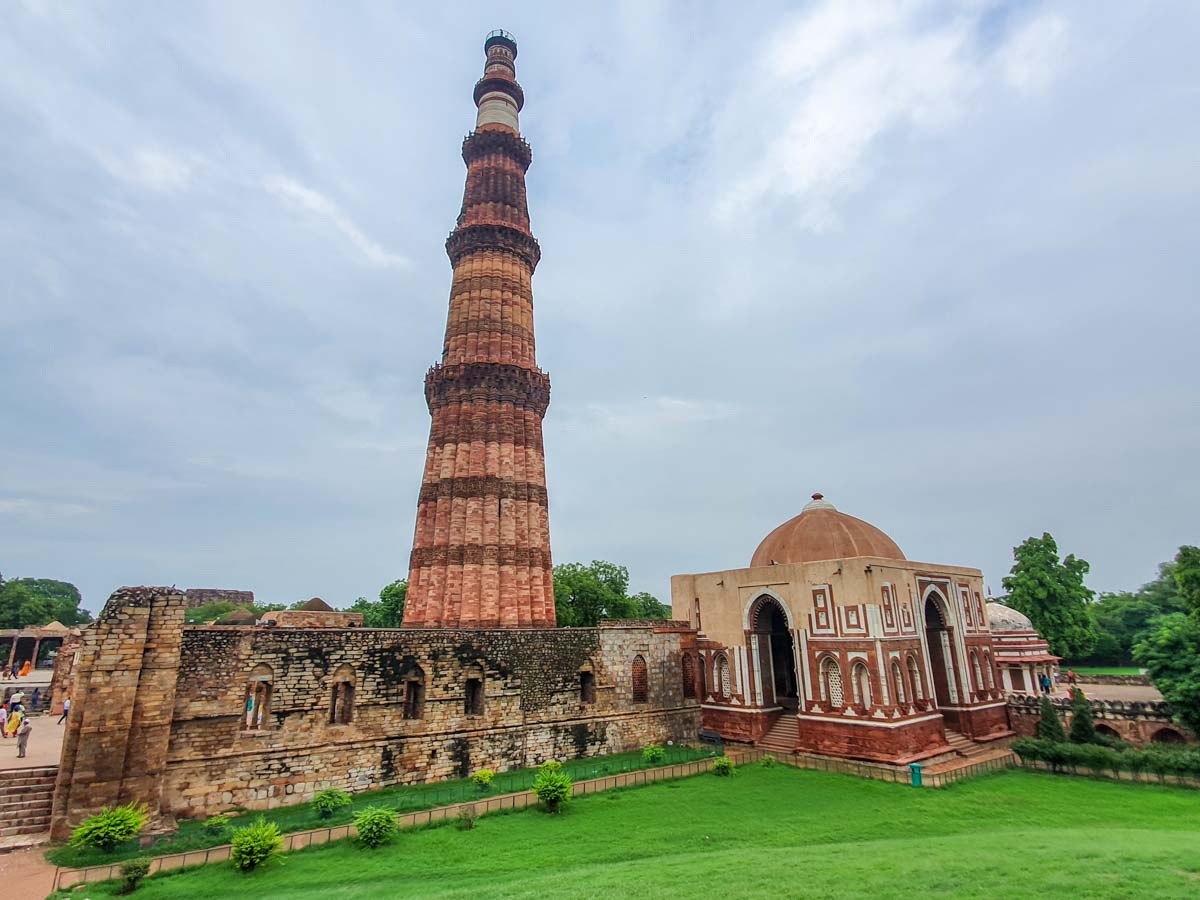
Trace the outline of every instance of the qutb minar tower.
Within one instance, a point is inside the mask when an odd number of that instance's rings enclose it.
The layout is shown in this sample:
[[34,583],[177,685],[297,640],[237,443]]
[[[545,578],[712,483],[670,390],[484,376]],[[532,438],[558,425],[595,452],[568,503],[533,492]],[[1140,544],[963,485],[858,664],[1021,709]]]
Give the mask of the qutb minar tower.
[[498,31],[487,36],[484,76],[475,84],[476,128],[462,143],[467,175],[462,210],[445,246],[454,270],[442,360],[425,377],[425,393],[432,421],[411,559],[404,625],[430,628],[551,627],[556,625],[550,551],[542,424],[549,402],[550,378],[536,366],[531,278],[541,252],[530,230],[524,175],[531,162],[531,149],[520,136],[518,115],[525,99],[514,70],[518,47],[510,34]]

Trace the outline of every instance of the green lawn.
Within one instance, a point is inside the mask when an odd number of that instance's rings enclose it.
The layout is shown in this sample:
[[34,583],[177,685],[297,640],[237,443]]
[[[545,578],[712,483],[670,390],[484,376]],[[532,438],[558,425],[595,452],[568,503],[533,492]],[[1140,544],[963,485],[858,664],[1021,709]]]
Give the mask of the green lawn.
[[[529,790],[537,770],[530,768],[498,774],[489,791],[483,793],[468,779],[387,788],[355,794],[351,805],[340,810],[328,819],[322,819],[309,802],[265,811],[253,811],[229,820],[232,827],[239,827],[261,815],[278,824],[282,832],[302,831],[351,822],[356,811],[371,805],[387,806],[403,813],[435,808],[480,797]],[[46,858],[56,865],[73,868],[108,863],[139,856],[167,854],[208,848],[228,843],[228,836],[213,835],[205,830],[201,820],[181,820],[178,832],[162,836],[150,847],[142,847],[136,838],[107,853],[92,849],[61,846],[47,851]],[[640,749],[624,753],[565,761],[562,768],[576,781],[647,768]],[[717,755],[712,747],[689,747],[676,745],[665,749],[666,759],[657,765],[674,764]]]
[[1063,665],[1061,669],[1064,682],[1067,669],[1072,669],[1078,675],[1094,675],[1098,674],[1107,675],[1140,675],[1142,670],[1138,667],[1127,667],[1107,666],[1093,667],[1077,666],[1073,667]]
[[[408,831],[380,851],[366,851],[349,842],[298,852],[262,871],[243,876],[226,863],[150,878],[136,894],[139,900],[237,896],[243,898],[352,898],[602,897],[641,898],[716,896],[895,897],[1195,897],[1200,895],[1200,793],[1184,789],[1075,779],[1014,770],[963,782],[938,791],[778,766],[746,766],[729,780],[708,775],[575,799],[559,817],[532,810],[483,817],[474,831],[462,832],[450,825]],[[116,885],[89,886],[89,898],[115,896]]]

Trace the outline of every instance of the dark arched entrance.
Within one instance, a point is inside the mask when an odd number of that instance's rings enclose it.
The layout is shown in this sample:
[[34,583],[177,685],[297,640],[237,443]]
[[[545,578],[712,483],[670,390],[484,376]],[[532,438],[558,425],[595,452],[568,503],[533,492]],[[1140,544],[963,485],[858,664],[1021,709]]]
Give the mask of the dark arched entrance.
[[758,599],[751,611],[750,622],[753,639],[757,643],[760,679],[764,695],[764,705],[769,706],[779,705],[791,709],[797,708],[799,703],[793,638],[784,610],[774,598],[763,596]]
[[935,699],[948,725],[958,725],[958,712],[948,708],[959,706],[957,688],[953,673],[952,629],[949,623],[944,604],[936,593],[929,593],[924,606],[926,635],[933,680]]

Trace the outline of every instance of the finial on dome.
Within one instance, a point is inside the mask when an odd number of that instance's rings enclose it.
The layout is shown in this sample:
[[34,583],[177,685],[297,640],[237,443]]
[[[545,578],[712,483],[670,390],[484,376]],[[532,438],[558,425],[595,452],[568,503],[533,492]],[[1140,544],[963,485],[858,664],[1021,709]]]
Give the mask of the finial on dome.
[[804,506],[802,511],[814,509],[835,509],[834,505],[824,499],[824,495],[820,492],[816,492],[811,495],[812,499]]

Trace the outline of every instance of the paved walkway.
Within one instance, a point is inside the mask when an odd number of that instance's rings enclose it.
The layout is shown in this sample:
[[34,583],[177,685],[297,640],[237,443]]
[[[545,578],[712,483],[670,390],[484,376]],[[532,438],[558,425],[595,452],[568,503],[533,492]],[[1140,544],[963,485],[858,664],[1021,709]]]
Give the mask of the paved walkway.
[[28,849],[0,855],[0,882],[3,886],[3,895],[6,900],[43,900],[53,890],[55,867],[44,859],[44,847],[35,847]]
[[66,723],[58,724],[59,716],[44,714],[29,718],[33,729],[29,736],[26,758],[17,758],[17,743],[15,738],[0,738],[0,770],[16,768],[28,768],[58,765]]
[[1128,701],[1155,702],[1161,702],[1163,698],[1160,692],[1153,685],[1124,685],[1092,684],[1080,681],[1079,686],[1087,697],[1093,699]]

